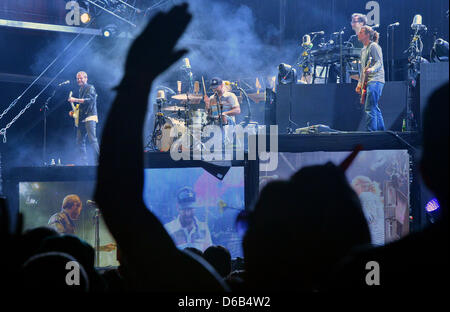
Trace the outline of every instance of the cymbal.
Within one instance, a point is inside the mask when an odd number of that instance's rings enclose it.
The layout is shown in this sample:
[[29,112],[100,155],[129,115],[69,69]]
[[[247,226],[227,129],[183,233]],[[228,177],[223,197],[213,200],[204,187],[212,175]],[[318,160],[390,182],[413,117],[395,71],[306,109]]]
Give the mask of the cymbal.
[[261,102],[266,100],[266,96],[265,92],[261,92],[263,93],[256,93],[248,94],[249,98],[253,100],[256,103]]
[[185,93],[181,94],[174,95],[170,98],[177,100],[184,100],[199,101],[204,97],[200,94],[194,94]]
[[162,110],[167,111],[185,111],[185,107],[181,106],[170,106],[162,108]]

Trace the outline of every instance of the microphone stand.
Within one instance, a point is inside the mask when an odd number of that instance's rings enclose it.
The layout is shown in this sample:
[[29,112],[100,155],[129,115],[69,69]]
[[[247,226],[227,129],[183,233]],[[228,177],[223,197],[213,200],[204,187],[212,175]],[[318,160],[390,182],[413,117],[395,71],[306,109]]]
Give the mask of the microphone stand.
[[[395,76],[394,63],[394,25],[388,25],[387,32],[387,41],[386,39],[387,47],[387,53],[388,51],[387,58],[388,63],[387,70],[388,70],[387,75],[389,81],[392,81],[394,76]],[[391,28],[391,45],[389,48],[389,28]],[[390,55],[390,60],[389,58]]]
[[221,106],[220,99],[219,95],[216,93],[213,95],[216,97],[217,105],[218,114],[219,120],[219,124],[222,130],[223,126],[222,115],[222,110]]
[[97,266],[97,268],[100,264],[100,244],[99,225],[100,211],[98,207],[96,207],[93,219],[94,219],[95,233],[95,244],[94,242],[95,248],[95,266]]
[[390,81],[391,81],[390,72],[390,65],[391,67],[389,56],[390,52],[389,54],[389,26],[387,27],[386,36],[386,52],[387,67],[387,80]]
[[163,113],[161,111],[164,100],[160,100],[159,102],[157,99],[157,113],[155,114],[155,118],[154,122],[153,131],[151,135],[150,140],[147,144],[146,146],[154,151],[158,151],[157,144],[157,140],[162,134],[162,129],[165,123],[165,117]]
[[56,88],[55,88],[52,93],[51,96],[48,97],[45,102],[40,109],[43,113],[44,118],[43,119],[43,163],[44,165],[48,164],[46,162],[47,153],[46,149],[47,133],[47,116],[48,104],[55,94],[56,92]]
[[216,94],[215,92],[215,98],[216,96],[218,114],[220,129],[221,127],[222,139],[222,154],[225,153],[225,134],[223,122],[222,117],[222,109],[220,101],[220,97],[217,92]]
[[342,84],[345,79],[344,78],[343,58],[343,52],[342,41],[342,37],[345,27],[339,32],[339,36],[340,54],[340,84]]
[[291,118],[292,114],[292,85],[294,84],[289,84],[289,112],[288,121],[287,134],[293,134],[294,132],[295,131],[291,128],[292,124],[293,124],[298,127],[300,126],[294,122]]
[[394,26],[391,27],[392,31],[391,40],[392,40],[391,47],[391,54],[390,52],[391,60],[391,67],[390,74],[391,76],[389,77],[390,81],[393,81],[395,76],[394,59]]
[[251,119],[251,110],[250,105],[249,98],[246,92],[240,86],[236,85],[235,85],[237,89],[243,93],[246,99],[247,106],[248,110],[248,115],[244,117],[244,127],[248,125],[250,123]]

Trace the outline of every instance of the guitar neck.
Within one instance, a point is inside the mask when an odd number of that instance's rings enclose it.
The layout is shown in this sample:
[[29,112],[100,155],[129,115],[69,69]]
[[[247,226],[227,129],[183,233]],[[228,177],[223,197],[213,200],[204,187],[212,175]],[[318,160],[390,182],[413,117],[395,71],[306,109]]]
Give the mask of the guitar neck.
[[[69,97],[68,98],[70,99],[72,97],[73,93],[71,90],[69,93]],[[70,102],[72,109],[73,110],[75,110],[75,106],[74,106],[73,102]]]

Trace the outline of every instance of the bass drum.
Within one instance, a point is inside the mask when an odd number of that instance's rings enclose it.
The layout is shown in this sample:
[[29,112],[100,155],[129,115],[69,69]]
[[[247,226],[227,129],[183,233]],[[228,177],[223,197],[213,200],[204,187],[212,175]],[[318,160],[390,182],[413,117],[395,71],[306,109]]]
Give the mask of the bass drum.
[[170,117],[166,117],[166,122],[161,129],[161,134],[157,136],[156,141],[156,146],[160,152],[165,152],[170,151],[170,149],[175,140],[176,140],[184,135],[187,135],[187,130],[185,126],[184,121],[174,118]]

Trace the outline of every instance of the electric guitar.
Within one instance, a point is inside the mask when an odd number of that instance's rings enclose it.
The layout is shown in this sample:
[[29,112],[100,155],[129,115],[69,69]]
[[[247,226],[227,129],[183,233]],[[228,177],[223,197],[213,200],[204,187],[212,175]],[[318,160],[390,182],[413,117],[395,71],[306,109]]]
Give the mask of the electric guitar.
[[371,55],[368,60],[367,64],[363,70],[361,74],[362,80],[361,93],[360,104],[363,105],[365,104],[367,90],[368,74],[366,74],[366,70],[371,66],[372,59]]
[[[72,101],[71,103],[72,111],[72,115],[71,115],[74,119],[75,127],[78,127],[79,121],[79,104],[77,104],[75,105]],[[70,91],[69,96],[69,98],[72,97],[72,91]]]

